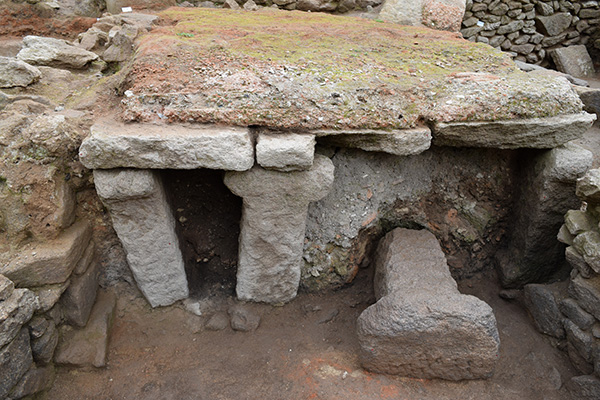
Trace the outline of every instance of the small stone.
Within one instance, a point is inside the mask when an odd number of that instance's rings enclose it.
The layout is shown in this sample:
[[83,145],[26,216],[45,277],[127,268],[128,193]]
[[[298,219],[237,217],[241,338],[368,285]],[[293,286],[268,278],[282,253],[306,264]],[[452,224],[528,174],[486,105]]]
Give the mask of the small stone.
[[43,316],[37,315],[30,320],[28,324],[30,335],[32,339],[40,338],[47,330],[49,325],[49,321],[45,318]]
[[562,295],[563,285],[528,284],[524,288],[524,297],[526,306],[533,318],[536,326],[540,332],[560,339],[564,337],[564,331],[562,321],[563,317],[559,309],[558,304]]
[[560,229],[558,234],[557,235],[557,240],[560,242],[569,246],[571,246],[573,243],[574,236],[570,233],[565,224],[563,224]]
[[31,343],[32,352],[34,360],[38,363],[45,364],[49,363],[51,361],[58,342],[58,330],[53,322],[49,322],[47,329],[41,337],[32,340]]
[[68,281],[62,283],[37,287],[32,289],[38,297],[41,312],[45,312],[51,309],[59,300],[61,295],[63,294],[70,284],[70,280],[66,280]]
[[225,0],[223,4],[223,8],[235,10],[237,10],[241,9],[240,5],[234,0]]
[[3,275],[0,275],[0,302],[5,300],[9,298],[12,294],[14,290],[14,283]]
[[582,331],[577,325],[568,319],[564,319],[563,324],[567,339],[570,344],[572,344],[579,354],[588,363],[593,363],[593,358],[592,354],[594,347],[594,338],[590,333]]
[[520,296],[521,292],[520,290],[514,289],[504,289],[499,292],[499,297],[505,300],[512,300],[516,299]]
[[0,56],[0,88],[25,87],[39,80],[42,75],[39,69],[30,65],[23,61],[12,58]]
[[6,346],[0,349],[0,398],[4,400],[14,386],[29,369],[33,361],[32,357],[28,329],[22,328],[13,341]]
[[243,305],[237,305],[231,307],[228,312],[230,316],[230,320],[231,328],[236,331],[249,332],[255,331],[259,326],[261,320],[260,316],[249,309]]
[[15,289],[9,298],[0,302],[0,349],[14,339],[23,325],[30,320],[34,313],[39,307],[38,299],[33,292],[27,289]]
[[83,275],[71,277],[71,283],[61,298],[61,304],[64,317],[69,324],[81,327],[85,326],[86,324],[96,297],[98,286],[98,281],[100,273],[99,267],[99,263],[92,261],[92,264]]
[[578,301],[579,306],[589,313],[593,315],[596,319],[600,319],[600,276],[596,275],[588,279],[582,278],[584,277],[580,275],[571,280],[569,288],[569,295]]
[[245,2],[243,6],[243,9],[249,11],[255,11],[259,9],[259,8],[256,3],[252,0],[249,0]]
[[582,357],[574,346],[569,342],[567,344],[567,352],[572,365],[573,365],[578,372],[585,374],[590,374],[594,372],[594,368],[593,364],[589,363]]
[[600,234],[596,231],[587,231],[576,236],[573,242],[573,246],[583,257],[586,262],[596,273],[600,273]]
[[586,330],[590,328],[595,322],[595,318],[590,314],[583,310],[577,303],[574,299],[566,298],[560,301],[559,306],[560,311],[570,320],[582,330]]
[[578,251],[572,246],[570,246],[565,249],[565,256],[566,260],[573,269],[578,271],[585,278],[590,278],[593,274],[593,272],[589,265],[586,263],[582,255],[578,253]]
[[591,204],[600,204],[600,169],[592,169],[587,172],[584,176],[577,180],[576,193],[578,197],[582,200],[587,202]]
[[211,316],[211,317],[207,322],[205,326],[206,329],[212,331],[220,331],[226,329],[229,325],[229,319],[226,313],[220,312]]
[[339,309],[335,308],[331,310],[325,315],[325,316],[317,321],[317,324],[324,324],[332,321],[339,313]]
[[201,303],[197,300],[196,300],[188,298],[183,301],[184,308],[189,312],[197,316],[202,316]]
[[598,377],[590,375],[583,375],[581,376],[575,376],[571,378],[567,385],[571,394],[572,394],[573,398],[580,400],[597,400],[600,396],[600,380]]
[[570,233],[574,236],[578,235],[581,233],[595,229],[598,223],[594,219],[591,215],[584,211],[576,210],[568,210],[565,216],[565,225]]

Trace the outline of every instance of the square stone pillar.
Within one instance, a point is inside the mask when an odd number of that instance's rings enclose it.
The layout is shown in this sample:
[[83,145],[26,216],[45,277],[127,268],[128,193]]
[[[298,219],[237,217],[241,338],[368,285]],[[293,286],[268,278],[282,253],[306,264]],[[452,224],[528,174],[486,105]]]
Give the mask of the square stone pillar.
[[169,206],[159,174],[153,170],[116,169],[112,170],[94,170],[94,178],[97,192],[110,213],[114,228],[127,254],[127,260],[140,289],[152,307],[169,305],[177,301],[188,297],[188,289],[183,260],[175,230],[175,221]]
[[269,170],[256,166],[246,172],[228,172],[225,177],[225,184],[235,194],[243,198],[243,211],[242,216],[236,290],[239,299],[276,304],[289,301],[296,296],[300,280],[307,211],[309,202],[318,200],[326,196],[334,179],[334,165],[327,157],[316,155],[312,167],[305,171],[282,172]]

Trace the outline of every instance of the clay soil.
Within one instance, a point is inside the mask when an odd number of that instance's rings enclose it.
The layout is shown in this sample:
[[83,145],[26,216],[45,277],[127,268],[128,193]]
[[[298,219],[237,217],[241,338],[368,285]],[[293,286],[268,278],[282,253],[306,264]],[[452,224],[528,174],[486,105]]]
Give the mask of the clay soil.
[[300,294],[295,300],[281,307],[253,304],[246,305],[262,317],[259,328],[253,332],[236,332],[228,328],[222,331],[208,331],[203,328],[205,321],[212,313],[227,309],[235,301],[225,292],[200,300],[206,313],[198,317],[178,305],[152,310],[133,287],[119,286],[115,288],[119,293],[117,316],[111,337],[107,368],[87,371],[59,367],[55,384],[47,395],[48,399],[344,399],[523,399],[569,400],[570,396],[563,384],[576,373],[570,366],[566,354],[554,348],[547,339],[538,333],[518,300],[508,301],[499,298],[495,278],[491,273],[461,282],[461,291],[474,294],[494,307],[501,339],[500,357],[494,376],[487,380],[453,382],[438,380],[411,379],[370,373],[361,369],[356,355],[358,346],[355,331],[355,319],[373,300],[368,270],[362,270],[354,284],[336,292],[325,294]]

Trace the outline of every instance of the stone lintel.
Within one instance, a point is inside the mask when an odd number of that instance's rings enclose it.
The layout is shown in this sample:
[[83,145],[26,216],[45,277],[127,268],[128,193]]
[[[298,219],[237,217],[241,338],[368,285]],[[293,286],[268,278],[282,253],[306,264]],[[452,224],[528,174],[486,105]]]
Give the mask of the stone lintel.
[[581,137],[591,126],[596,119],[595,115],[583,112],[578,114],[561,115],[553,117],[491,121],[457,122],[446,123],[436,122],[432,124],[433,144],[443,146],[468,147],[482,147],[506,149],[529,148],[536,148],[545,149],[554,148],[570,141]]
[[386,131],[382,130],[351,130],[345,131],[323,130],[314,132],[319,139],[320,143],[344,147],[357,148],[367,151],[372,151],[383,152],[395,155],[402,156],[416,155],[425,151],[431,146],[431,132],[429,128],[425,127],[411,129]]
[[[95,169],[94,174],[95,184],[101,199],[110,212],[114,228],[127,254],[127,260],[141,291],[153,307],[169,305],[188,296],[188,289],[183,260],[175,230],[175,221],[171,211],[158,172],[150,170],[107,170]],[[131,185],[134,195],[130,196],[126,193],[127,185]]]
[[145,169],[190,169],[205,168],[239,171],[249,170],[254,162],[254,148],[249,128],[209,125],[167,125],[145,124],[123,124],[112,121],[101,121],[92,126],[91,135],[84,140],[81,146],[79,155],[82,162],[87,168],[94,169],[132,168]]
[[296,296],[300,280],[307,211],[309,203],[325,197],[333,181],[334,167],[330,159],[316,154],[312,168],[306,171],[283,172],[267,170],[257,166],[246,172],[228,172],[225,177],[225,183],[232,192],[244,198],[241,227],[236,291],[239,299],[276,304],[289,301]]

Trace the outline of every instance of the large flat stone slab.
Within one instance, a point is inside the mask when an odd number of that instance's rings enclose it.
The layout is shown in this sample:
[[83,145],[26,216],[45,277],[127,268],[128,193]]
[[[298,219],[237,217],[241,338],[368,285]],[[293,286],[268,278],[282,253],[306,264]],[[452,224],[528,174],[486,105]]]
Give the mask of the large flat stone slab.
[[498,358],[499,338],[494,315],[490,306],[473,296],[461,294],[450,274],[445,257],[435,236],[430,232],[399,228],[388,233],[378,246],[375,261],[375,291],[378,301],[363,312],[358,318],[357,329],[360,346],[360,358],[362,366],[374,372],[394,374],[416,378],[439,378],[453,380],[485,378],[491,376]]
[[186,125],[122,124],[104,121],[91,126],[91,135],[84,140],[81,146],[79,155],[82,162],[87,168],[96,169],[130,168],[149,169],[190,169],[205,168],[239,171],[249,170],[254,162],[254,149],[249,130],[244,128],[204,125]]
[[84,253],[91,239],[92,233],[91,227],[87,221],[82,220],[77,222],[67,229],[56,239],[46,243],[27,246],[7,266],[0,266],[0,272],[10,279],[19,287],[32,287],[65,282],[69,277]]
[[558,70],[567,74],[580,78],[592,78],[595,74],[594,65],[588,52],[585,45],[573,45],[575,46],[562,47],[552,50],[550,54],[556,65]]
[[244,198],[242,214],[236,289],[238,298],[257,302],[278,303],[287,302],[296,296],[300,280],[307,211],[309,202],[319,200],[327,194],[333,181],[334,166],[330,159],[316,154],[312,168],[306,171],[282,172],[267,170],[257,166],[246,172],[228,172],[225,177],[225,183],[232,192]]
[[175,230],[175,221],[166,197],[160,176],[156,171],[123,169],[124,170],[102,170],[98,169],[93,172],[97,192],[110,213],[114,228],[127,254],[127,259],[139,288],[153,307],[171,304],[188,296],[188,285],[178,239]]
[[400,156],[407,156],[421,153],[428,149],[431,145],[431,133],[429,129],[425,127],[412,129],[387,131],[365,130],[343,131],[333,131],[325,130],[314,132],[317,134],[320,143],[337,146],[353,148],[358,148],[367,151],[383,152]]
[[585,113],[565,115],[546,118],[539,118],[468,122],[442,122],[434,123],[432,127],[433,139],[433,144],[443,146],[474,147],[486,147],[507,149],[526,148],[555,148],[572,140],[580,138],[592,125],[596,119],[596,115]]

